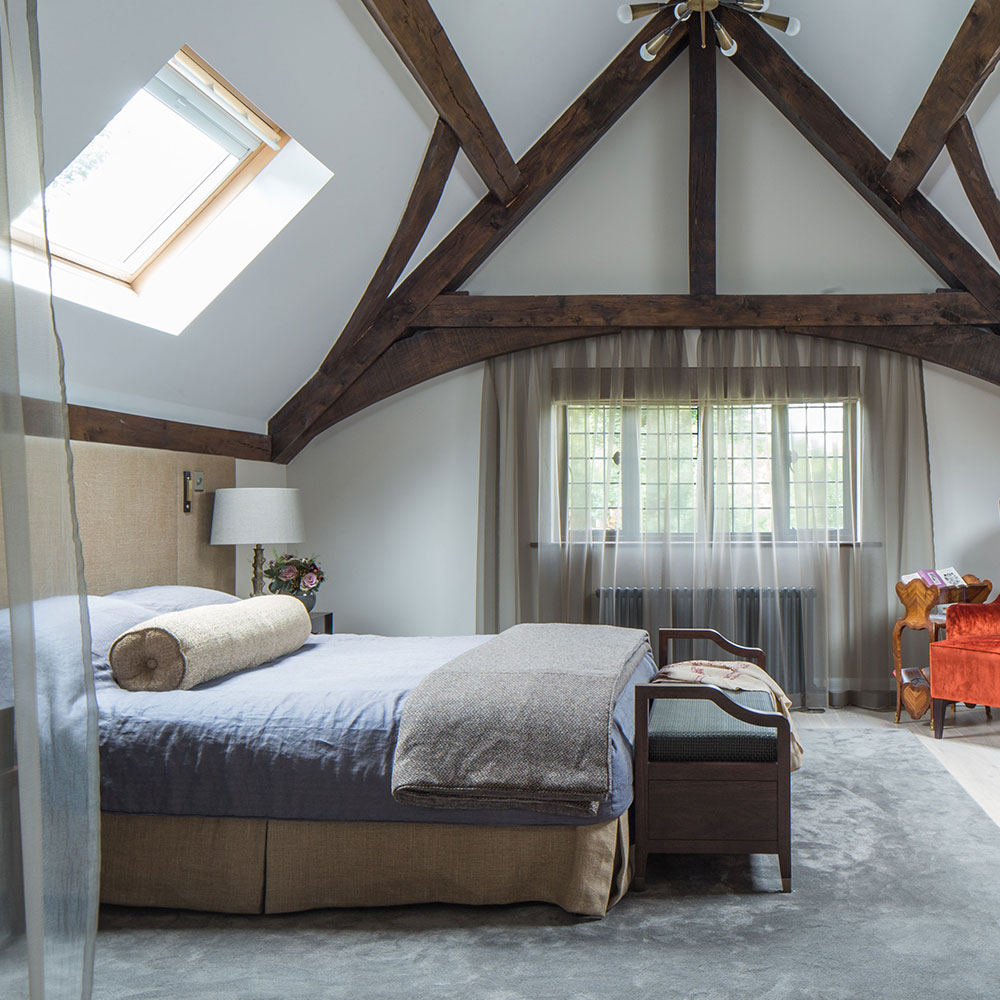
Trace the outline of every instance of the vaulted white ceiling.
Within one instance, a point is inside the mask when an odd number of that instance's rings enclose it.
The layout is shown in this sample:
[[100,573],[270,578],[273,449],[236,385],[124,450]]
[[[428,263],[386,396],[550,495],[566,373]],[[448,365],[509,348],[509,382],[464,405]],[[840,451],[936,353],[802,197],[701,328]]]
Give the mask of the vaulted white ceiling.
[[[39,5],[46,176],[54,177],[182,44],[190,45],[336,175],[226,290],[177,338],[59,300],[55,308],[64,345],[70,401],[145,414],[257,431],[314,371],[352,311],[398,224],[435,119],[433,109],[358,0],[175,0],[168,4],[146,0],[45,0]],[[466,285],[473,292],[686,291],[687,71],[682,56]],[[940,282],[735,70],[720,67],[719,272],[720,292],[916,291],[937,288]],[[618,24],[613,0],[430,0],[515,158],[520,157],[626,43],[637,28]],[[972,0],[775,0],[775,7],[802,19],[802,33],[780,43],[886,153],[891,155]],[[1000,266],[944,155],[920,188],[991,263]],[[462,155],[414,263],[418,262],[485,192],[484,187]],[[1000,164],[1000,80],[993,78],[969,112],[987,164]]]

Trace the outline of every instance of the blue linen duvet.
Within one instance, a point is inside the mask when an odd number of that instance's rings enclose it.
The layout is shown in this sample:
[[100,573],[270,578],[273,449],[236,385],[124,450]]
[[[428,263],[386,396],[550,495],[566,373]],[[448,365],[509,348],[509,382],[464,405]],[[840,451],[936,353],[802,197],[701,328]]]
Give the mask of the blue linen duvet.
[[400,804],[391,797],[390,782],[398,722],[406,696],[426,674],[460,654],[488,640],[489,636],[396,638],[364,635],[314,635],[296,654],[183,692],[128,692],[117,687],[98,651],[99,622],[95,627],[95,659],[100,726],[102,809],[113,812],[335,821],[397,821],[500,825],[567,825],[602,822],[622,814],[632,801],[633,686],[651,679],[656,670],[651,655],[639,665],[619,697],[614,714],[612,791],[595,816],[583,818],[515,811],[444,810]]

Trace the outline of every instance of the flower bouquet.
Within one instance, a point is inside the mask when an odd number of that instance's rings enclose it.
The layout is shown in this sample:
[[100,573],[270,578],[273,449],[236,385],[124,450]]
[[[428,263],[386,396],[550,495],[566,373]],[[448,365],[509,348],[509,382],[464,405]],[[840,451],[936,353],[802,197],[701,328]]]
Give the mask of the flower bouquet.
[[271,593],[290,595],[300,599],[310,611],[315,603],[316,593],[325,577],[314,555],[307,558],[286,554],[280,555],[276,552],[263,571],[263,576],[269,580],[268,588]]

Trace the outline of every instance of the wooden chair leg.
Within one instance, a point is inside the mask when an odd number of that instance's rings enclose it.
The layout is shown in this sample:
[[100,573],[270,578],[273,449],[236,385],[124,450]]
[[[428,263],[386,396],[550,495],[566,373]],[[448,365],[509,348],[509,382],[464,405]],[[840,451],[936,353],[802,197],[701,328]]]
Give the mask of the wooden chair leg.
[[935,739],[941,739],[943,735],[943,728],[946,710],[948,702],[942,699],[932,699],[932,714],[934,733]]

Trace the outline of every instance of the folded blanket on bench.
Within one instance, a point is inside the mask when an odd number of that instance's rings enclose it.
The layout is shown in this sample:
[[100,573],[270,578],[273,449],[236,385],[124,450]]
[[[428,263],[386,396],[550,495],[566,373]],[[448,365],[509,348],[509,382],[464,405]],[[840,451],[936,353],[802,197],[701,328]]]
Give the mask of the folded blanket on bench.
[[403,708],[393,765],[392,794],[400,802],[443,808],[525,809],[567,815],[594,815],[611,790],[613,707],[627,680],[650,649],[645,631],[604,626],[553,624],[525,624],[514,627],[433,671],[411,692]]
[[790,750],[791,771],[801,767],[803,751],[794,722],[790,714],[791,702],[781,687],[763,670],[755,664],[743,661],[719,661],[693,660],[669,664],[660,669],[653,682],[676,682],[709,684],[726,690],[743,691],[767,691],[771,693],[781,714],[789,721],[791,745]]

